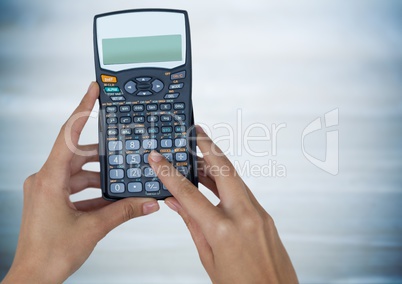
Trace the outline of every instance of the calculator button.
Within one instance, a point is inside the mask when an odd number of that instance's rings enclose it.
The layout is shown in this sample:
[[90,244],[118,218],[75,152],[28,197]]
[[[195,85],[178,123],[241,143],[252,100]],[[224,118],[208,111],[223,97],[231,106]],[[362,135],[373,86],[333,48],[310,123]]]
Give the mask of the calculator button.
[[175,132],[177,133],[181,133],[186,131],[185,127],[183,126],[175,126]]
[[124,173],[123,169],[111,169],[109,173],[110,179],[120,179],[124,178]]
[[109,141],[108,143],[108,147],[109,151],[118,151],[122,150],[123,145],[122,141]]
[[134,134],[139,135],[145,134],[146,133],[145,128],[141,128],[143,127],[139,128],[135,128],[134,130]]
[[152,168],[146,167],[144,170],[144,176],[147,177],[156,177],[156,173],[154,172]]
[[112,118],[107,118],[107,124],[116,124],[118,121],[119,120],[115,117],[110,117]]
[[133,119],[135,123],[144,123],[145,121],[145,120],[144,116],[136,116],[138,117],[134,117],[134,119]]
[[160,117],[156,116],[152,115],[153,116],[149,116],[147,117],[147,121],[151,123],[156,122],[158,122],[159,118]]
[[138,105],[133,105],[133,111],[136,112],[140,112],[144,111],[144,105],[140,104]]
[[112,165],[119,165],[123,164],[123,155],[110,155],[109,158],[109,164]]
[[177,99],[175,98],[179,97],[180,94],[178,93],[167,93],[169,94],[165,94],[164,99]]
[[163,191],[164,190],[168,190],[164,184],[162,184]]
[[130,112],[131,108],[131,106],[127,105],[123,105],[125,106],[120,106],[119,110],[121,111],[119,112]]
[[128,140],[127,139],[125,147],[126,145],[126,150],[138,150],[140,147],[140,141],[138,140]]
[[179,162],[186,161],[187,159],[187,153],[176,153],[175,156],[175,160]]
[[127,170],[127,177],[130,178],[140,178],[142,174],[141,169],[142,168],[131,168]]
[[142,190],[142,183],[140,182],[133,182],[128,184],[128,192],[141,192]]
[[126,83],[124,87],[124,89],[125,89],[127,93],[132,94],[136,92],[136,90],[137,92],[136,83],[132,81],[130,81]]
[[161,91],[164,87],[163,81],[162,83],[161,81],[157,79],[153,81],[152,84],[152,90],[157,93]]
[[159,132],[159,128],[157,127],[149,127],[148,129],[148,133],[151,134],[158,134]]
[[104,87],[105,92],[108,93],[120,93],[121,91],[119,87],[111,87],[107,86],[109,87]]
[[131,117],[121,117],[120,119],[120,123],[124,124],[128,124],[131,123],[132,119],[131,121]]
[[175,147],[185,147],[187,144],[187,140],[184,138],[177,138],[179,139],[175,139]]
[[143,147],[145,150],[149,150],[156,149],[157,147],[157,140],[155,139],[145,139],[143,142]]
[[170,139],[162,139],[161,142],[161,147],[164,148],[168,148],[172,147],[172,140]]
[[158,108],[157,104],[148,104],[147,106],[147,110],[150,111],[154,111],[158,110]]
[[106,112],[109,113],[113,113],[117,112],[117,107],[115,106],[110,106],[106,107]]
[[183,110],[185,108],[185,104],[183,103],[175,103],[174,106],[173,106],[175,110]]
[[175,80],[184,79],[186,76],[186,71],[182,71],[180,72],[176,72],[178,73],[171,74],[171,80]]
[[132,130],[128,128],[124,128],[126,129],[121,129],[121,135],[131,135],[132,134]]
[[116,129],[109,129],[107,132],[108,136],[116,136],[118,134],[118,130]]
[[149,153],[145,154],[144,155],[144,163],[149,164],[148,157],[149,159]]
[[184,85],[184,83],[180,83],[176,84],[171,84],[169,87],[170,90],[178,89],[182,89]]
[[141,162],[141,158],[139,154],[130,154],[126,156],[126,160],[127,164],[131,164],[129,165],[135,164],[139,164]]
[[160,106],[160,110],[164,111],[169,110],[171,110],[171,104],[167,103],[168,104],[161,104]]
[[186,167],[177,167],[177,169],[182,175],[186,176],[188,173],[188,168]]
[[162,127],[161,132],[164,133],[172,133],[173,132],[173,128],[170,126],[164,126],[166,127]]
[[176,121],[184,121],[185,119],[185,115],[183,114],[178,114],[180,115],[175,115],[175,117],[174,117]]
[[162,154],[165,158],[167,160],[170,162],[172,162],[173,158],[173,154],[171,153],[162,153]]
[[135,79],[139,82],[147,82],[151,80],[151,77],[138,77]]
[[172,120],[172,117],[169,115],[161,115],[161,121],[164,122],[168,122]]
[[115,76],[103,75],[102,73],[101,78],[102,82],[105,83],[117,83],[117,78]]
[[113,97],[114,96],[110,97],[112,101],[123,101],[126,99],[122,96],[115,96]]
[[153,192],[158,191],[160,190],[160,186],[159,182],[152,181],[154,182],[146,182],[145,185],[145,190],[149,192]]
[[114,183],[110,184],[110,189],[111,193],[123,193],[125,191],[125,187],[124,183]]
[[141,91],[136,94],[139,96],[147,96],[152,95],[152,92],[148,91]]

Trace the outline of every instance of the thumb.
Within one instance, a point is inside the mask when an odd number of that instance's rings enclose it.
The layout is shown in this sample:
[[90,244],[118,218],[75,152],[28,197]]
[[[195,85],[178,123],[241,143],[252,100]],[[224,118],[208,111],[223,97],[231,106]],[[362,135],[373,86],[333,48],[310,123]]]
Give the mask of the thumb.
[[110,204],[94,212],[93,213],[92,217],[96,219],[96,224],[100,224],[98,228],[103,237],[116,227],[129,220],[138,217],[150,214],[155,212],[159,210],[159,206],[158,202],[154,199],[148,198],[126,198]]

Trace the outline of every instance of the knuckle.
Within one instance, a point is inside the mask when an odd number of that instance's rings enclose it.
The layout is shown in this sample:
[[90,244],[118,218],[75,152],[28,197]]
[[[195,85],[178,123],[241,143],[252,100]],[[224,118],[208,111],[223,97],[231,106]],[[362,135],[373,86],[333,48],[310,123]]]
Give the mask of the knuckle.
[[187,182],[183,182],[178,188],[178,191],[179,195],[184,196],[182,197],[187,197],[191,196],[196,192],[195,188],[191,183],[186,181]]
[[264,212],[263,217],[262,216],[264,223],[264,224],[268,229],[272,229],[276,228],[274,220],[267,212]]
[[235,232],[236,228],[232,222],[228,219],[224,219],[215,225],[215,239],[219,242],[227,242]]
[[255,210],[251,211],[251,210],[246,213],[243,214],[243,217],[240,223],[240,224],[242,231],[249,232],[247,233],[253,234],[257,232],[263,228],[265,223],[263,217]]
[[123,220],[124,222],[134,218],[139,215],[138,209],[132,204],[131,203],[127,203],[122,207],[123,213]]

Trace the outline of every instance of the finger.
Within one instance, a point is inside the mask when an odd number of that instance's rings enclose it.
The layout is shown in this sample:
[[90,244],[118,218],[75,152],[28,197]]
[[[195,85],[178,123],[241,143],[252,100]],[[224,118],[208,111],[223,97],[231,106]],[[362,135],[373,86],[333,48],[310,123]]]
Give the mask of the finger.
[[202,263],[208,272],[212,267],[214,263],[213,258],[213,254],[212,250],[205,237],[200,227],[190,216],[182,207],[179,203],[174,197],[170,197],[165,200],[165,204],[171,209],[175,211],[180,215],[187,227],[195,244],[200,257]]
[[125,222],[131,219],[153,213],[159,210],[159,206],[158,202],[154,199],[150,198],[126,198],[110,204],[96,211],[93,211],[90,217],[94,219],[97,228],[97,232],[100,234],[100,238],[102,238],[113,229]]
[[160,180],[168,189],[181,205],[202,228],[205,234],[209,227],[216,223],[221,217],[221,213],[190,181],[182,176],[162,155],[155,151],[152,151],[149,156],[149,160],[150,164]]
[[72,160],[71,163],[71,173],[72,175],[76,173],[82,169],[83,165],[84,165],[91,162],[97,162],[99,161],[98,148],[98,144],[93,144],[89,145],[78,145],[77,147],[80,151],[80,153],[87,153],[83,155],[82,154],[78,154],[74,155]]
[[215,196],[219,198],[219,193],[215,183],[211,178],[206,175],[204,175],[200,174],[200,171],[198,171],[198,179],[201,184],[202,184],[210,190],[215,194]]
[[94,188],[100,188],[100,172],[84,171],[84,170],[80,172],[71,177],[70,182],[70,194],[74,194],[91,187]]
[[99,88],[97,83],[92,82],[87,92],[80,103],[66,123],[62,127],[47,161],[46,163],[51,165],[52,168],[57,169],[66,169],[73,156],[76,152],[80,152],[77,147],[79,138],[84,126],[85,125],[99,95]]
[[219,194],[221,200],[224,207],[238,207],[239,204],[244,205],[249,201],[242,179],[240,178],[235,169],[227,157],[222,152],[217,145],[215,145],[202,129],[202,128],[196,125],[197,135],[197,145],[202,153],[205,166],[205,172],[210,176],[214,178]]
[[200,170],[200,169],[206,174],[215,182],[215,178],[209,171],[209,167],[204,158],[197,156],[197,169]]
[[100,209],[107,205],[111,204],[112,202],[106,200],[101,197],[93,199],[78,201],[73,203],[76,209],[80,211],[86,212]]

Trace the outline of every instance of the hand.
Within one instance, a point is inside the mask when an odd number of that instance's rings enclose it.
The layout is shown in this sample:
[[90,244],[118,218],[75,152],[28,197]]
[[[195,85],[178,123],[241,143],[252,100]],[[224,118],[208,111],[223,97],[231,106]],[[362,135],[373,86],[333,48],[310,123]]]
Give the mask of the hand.
[[190,182],[178,173],[172,165],[164,159],[164,157],[155,151],[151,152],[149,159],[151,165],[158,176],[174,197],[166,199],[165,203],[182,217],[188,228],[195,243],[202,263],[213,283],[298,283],[297,277],[289,257],[280,239],[272,219],[255,198],[249,189],[238,175],[233,166],[218,147],[214,144],[201,128],[197,126],[197,144],[203,154],[203,158],[199,158],[200,167],[198,173],[200,182],[210,189],[221,201],[216,207]]
[[[156,200],[152,199],[129,198],[112,203],[99,198],[72,203],[69,196],[90,187],[100,187],[100,177],[98,172],[85,171],[81,168],[85,163],[98,161],[97,145],[78,146],[80,134],[99,94],[99,88],[96,83],[92,83],[87,93],[73,114],[61,130],[48,159],[39,172],[29,177],[24,183],[24,201],[22,221],[17,249],[13,264],[3,283],[61,283],[80,267],[89,256],[99,241],[114,228],[126,221],[136,217],[149,214],[158,210],[159,206]],[[78,155],[79,151],[85,151],[86,155]]]

